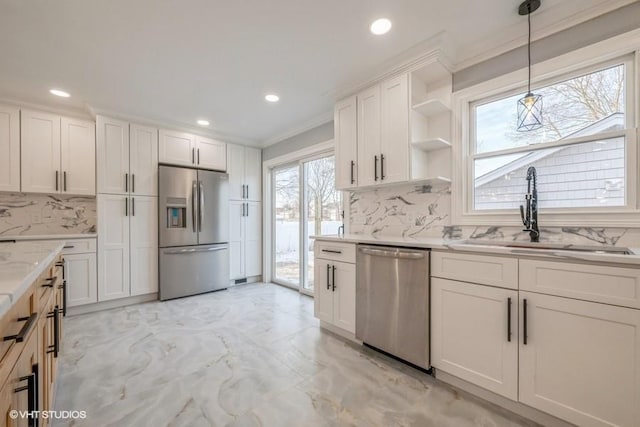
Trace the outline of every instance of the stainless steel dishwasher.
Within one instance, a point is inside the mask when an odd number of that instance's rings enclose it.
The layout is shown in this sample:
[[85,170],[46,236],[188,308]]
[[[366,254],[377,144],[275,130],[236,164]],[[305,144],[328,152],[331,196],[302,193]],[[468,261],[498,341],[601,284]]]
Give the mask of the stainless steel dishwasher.
[[429,351],[429,318],[430,314],[429,267],[429,251],[380,246],[358,245],[357,258],[356,301],[356,337],[364,343],[425,369],[430,368]]

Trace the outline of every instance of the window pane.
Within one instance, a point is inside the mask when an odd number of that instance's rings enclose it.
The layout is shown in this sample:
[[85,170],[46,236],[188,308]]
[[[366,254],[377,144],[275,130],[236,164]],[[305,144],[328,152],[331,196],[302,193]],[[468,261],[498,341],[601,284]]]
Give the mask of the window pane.
[[300,209],[299,165],[274,171],[275,201],[275,279],[297,286],[300,281],[300,254],[299,250],[300,234],[300,219],[299,215]]
[[539,206],[541,209],[608,206],[625,206],[625,141],[624,137],[552,148],[507,156],[499,156],[474,161],[474,208],[478,210],[497,209],[515,209],[524,202],[524,195],[527,189],[526,173],[528,166],[536,166],[537,172]]
[[533,93],[543,95],[543,127],[539,130],[527,132],[518,132],[516,128],[517,116],[517,101],[524,93],[475,106],[475,153],[481,153],[582,136],[591,135],[603,132],[625,129],[625,65],[619,65],[541,88],[534,89]]

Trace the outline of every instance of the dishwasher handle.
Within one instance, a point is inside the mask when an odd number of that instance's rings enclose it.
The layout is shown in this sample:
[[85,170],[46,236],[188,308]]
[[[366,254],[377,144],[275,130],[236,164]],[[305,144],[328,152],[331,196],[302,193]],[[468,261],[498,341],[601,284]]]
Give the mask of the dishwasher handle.
[[377,249],[366,247],[359,248],[360,252],[368,255],[401,259],[423,259],[425,255],[424,252],[420,252],[395,250]]

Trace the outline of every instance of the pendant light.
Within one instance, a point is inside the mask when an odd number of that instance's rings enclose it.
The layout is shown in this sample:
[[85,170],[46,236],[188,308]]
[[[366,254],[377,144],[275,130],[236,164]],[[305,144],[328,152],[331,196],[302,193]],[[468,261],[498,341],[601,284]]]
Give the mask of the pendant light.
[[541,0],[525,0],[519,7],[519,15],[527,15],[528,21],[528,90],[526,95],[517,101],[517,111],[518,115],[517,126],[517,131],[526,132],[536,130],[542,127],[543,118],[542,117],[542,106],[543,104],[541,95],[534,95],[531,91],[531,14],[539,8],[541,4]]

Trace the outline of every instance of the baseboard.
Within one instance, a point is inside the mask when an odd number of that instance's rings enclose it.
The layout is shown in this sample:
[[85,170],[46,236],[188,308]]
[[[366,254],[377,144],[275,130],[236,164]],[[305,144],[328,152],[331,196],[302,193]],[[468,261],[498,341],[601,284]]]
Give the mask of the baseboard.
[[98,311],[106,310],[130,305],[158,300],[158,294],[156,293],[136,296],[117,299],[79,306],[71,307],[67,307],[67,315],[71,316],[90,313]]
[[355,336],[355,334],[349,332],[321,320],[320,323],[321,328],[325,329],[333,333],[360,345],[362,345],[362,341],[359,341]]
[[546,413],[540,411],[518,402],[516,402],[477,386],[459,378],[436,369],[434,369],[436,379],[456,388],[464,391],[523,417],[529,419],[546,427],[571,427],[575,425],[566,422]]
[[262,282],[262,276],[251,276],[253,277],[249,277],[240,279],[234,279],[230,281],[230,283],[229,287],[232,287],[247,284],[259,282]]

